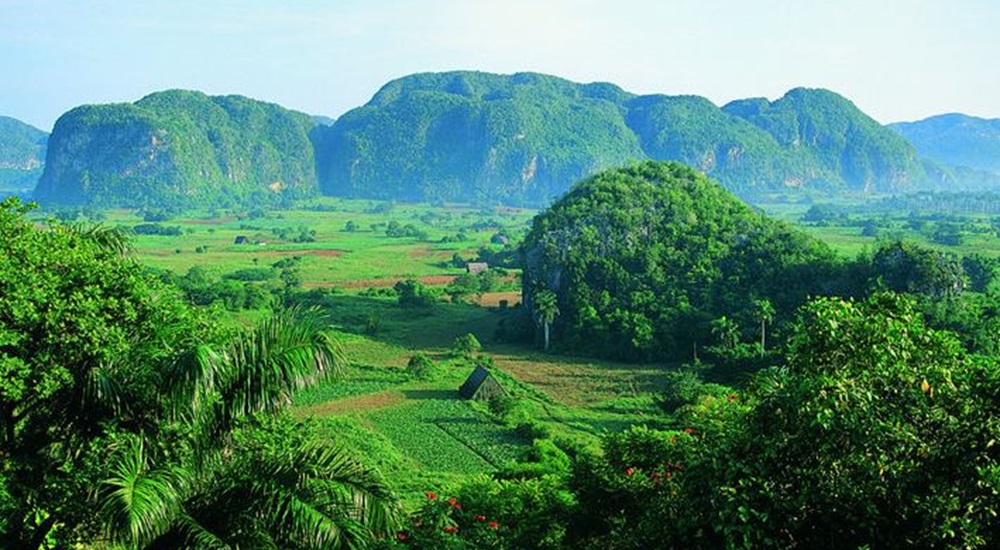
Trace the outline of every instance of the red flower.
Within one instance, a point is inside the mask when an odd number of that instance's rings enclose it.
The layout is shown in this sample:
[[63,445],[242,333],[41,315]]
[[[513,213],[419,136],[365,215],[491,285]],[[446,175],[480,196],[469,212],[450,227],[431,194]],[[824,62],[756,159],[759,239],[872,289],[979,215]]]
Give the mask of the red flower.
[[492,529],[498,529],[498,522],[496,521],[492,521],[488,523],[488,527]]
[[634,469],[631,467],[625,469],[624,474],[629,477],[631,477],[634,473]]
[[398,541],[406,541],[408,538],[408,534],[405,532],[402,531],[398,532],[396,537]]
[[683,430],[685,434],[692,435],[695,433],[695,429],[690,427],[688,427]]
[[735,394],[729,394],[727,397],[728,401],[734,401],[737,399],[737,395]]
[[462,507],[454,497],[450,498],[449,498],[447,502],[455,509],[459,509],[459,511]]
[[428,499],[435,500],[438,496],[435,492],[429,491],[425,493]]
[[451,534],[455,533],[459,530],[458,526],[448,526],[441,529],[446,533]]
[[478,522],[482,522],[486,520],[486,517],[483,515],[478,515],[473,519]]

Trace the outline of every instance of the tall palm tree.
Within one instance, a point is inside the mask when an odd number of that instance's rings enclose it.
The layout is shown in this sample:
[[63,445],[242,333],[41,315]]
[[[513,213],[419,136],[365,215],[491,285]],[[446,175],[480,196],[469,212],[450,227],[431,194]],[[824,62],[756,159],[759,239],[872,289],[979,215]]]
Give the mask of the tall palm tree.
[[535,293],[533,300],[536,320],[543,326],[544,348],[545,352],[549,349],[550,337],[550,325],[559,314],[558,303],[558,298],[555,293],[547,289],[543,289]]
[[766,342],[766,325],[772,321],[775,311],[770,301],[766,299],[754,299],[753,302],[757,318],[760,320],[760,345],[761,355],[763,356],[766,350],[765,346]]

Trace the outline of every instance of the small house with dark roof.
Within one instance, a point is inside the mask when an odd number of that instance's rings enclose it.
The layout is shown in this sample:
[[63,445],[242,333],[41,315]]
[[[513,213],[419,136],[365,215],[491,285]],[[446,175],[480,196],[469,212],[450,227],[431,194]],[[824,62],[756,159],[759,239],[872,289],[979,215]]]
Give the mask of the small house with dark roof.
[[248,244],[250,243],[249,239],[245,236],[244,235],[240,235],[235,238],[234,244],[239,245]]
[[469,262],[466,264],[467,272],[470,274],[476,275],[485,272],[489,269],[488,263],[484,262]]
[[477,366],[460,388],[459,393],[463,398],[468,399],[487,401],[502,395],[507,395],[506,391],[495,377],[485,368],[481,366]]

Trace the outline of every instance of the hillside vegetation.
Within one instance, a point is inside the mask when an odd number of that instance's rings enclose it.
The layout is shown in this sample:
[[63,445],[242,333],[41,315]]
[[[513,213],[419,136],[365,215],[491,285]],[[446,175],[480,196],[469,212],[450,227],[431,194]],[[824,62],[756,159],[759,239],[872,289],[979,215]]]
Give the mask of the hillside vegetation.
[[537,217],[522,246],[525,300],[534,309],[533,298],[545,290],[556,294],[560,314],[555,319],[556,332],[566,347],[631,358],[691,358],[693,346],[711,344],[713,321],[725,317],[734,324],[753,326],[758,304],[766,302],[781,312],[789,313],[811,294],[830,292],[836,283],[835,255],[822,243],[756,212],[704,175],[678,163],[651,162],[603,172],[576,185],[567,195]]
[[174,90],[150,95],[133,104],[79,106],[58,119],[49,142],[49,159],[34,195],[43,202],[135,207],[150,206],[177,208],[211,205],[223,206],[251,202],[273,203],[316,193],[314,159],[309,134],[315,123],[306,115],[240,96],[211,97],[198,92]]

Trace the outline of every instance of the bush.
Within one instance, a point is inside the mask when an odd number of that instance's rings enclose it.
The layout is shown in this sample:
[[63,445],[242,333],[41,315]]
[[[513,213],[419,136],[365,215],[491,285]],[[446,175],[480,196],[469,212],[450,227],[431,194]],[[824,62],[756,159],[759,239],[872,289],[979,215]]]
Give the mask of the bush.
[[466,334],[458,337],[455,340],[452,347],[452,354],[456,357],[467,358],[471,358],[473,354],[481,350],[482,345],[473,333],[467,333]]
[[399,306],[406,308],[427,308],[433,306],[437,299],[424,284],[412,279],[396,283],[394,287],[397,293]]
[[418,352],[409,358],[407,366],[407,371],[412,377],[423,380],[430,380],[436,377],[438,370],[437,366],[429,356],[422,352]]

